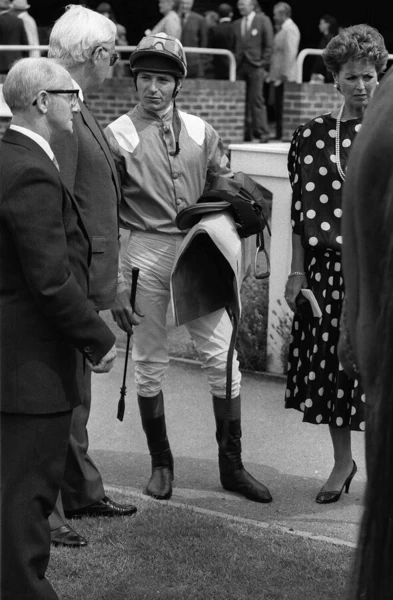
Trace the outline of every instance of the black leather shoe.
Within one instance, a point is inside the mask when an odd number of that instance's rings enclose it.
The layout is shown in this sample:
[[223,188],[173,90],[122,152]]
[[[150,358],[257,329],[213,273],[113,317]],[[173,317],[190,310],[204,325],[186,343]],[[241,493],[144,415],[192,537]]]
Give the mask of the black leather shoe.
[[69,525],[66,524],[51,531],[51,544],[54,546],[62,546],[75,548],[87,546],[88,542],[85,538],[72,529]]
[[73,510],[64,510],[66,518],[74,518],[72,519],[81,518],[86,516],[95,517],[108,517],[129,516],[134,514],[137,512],[137,508],[133,505],[122,505],[117,503],[106,496],[103,499],[89,506]]

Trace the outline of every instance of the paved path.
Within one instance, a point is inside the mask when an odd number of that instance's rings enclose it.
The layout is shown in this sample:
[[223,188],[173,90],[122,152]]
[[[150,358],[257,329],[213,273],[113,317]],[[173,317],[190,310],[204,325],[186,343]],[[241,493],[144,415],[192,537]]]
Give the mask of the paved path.
[[[273,496],[273,503],[266,505],[251,502],[235,494],[224,491],[219,484],[213,410],[205,377],[199,366],[172,361],[164,389],[168,432],[175,461],[175,483],[173,501],[229,515],[277,525],[298,531],[355,544],[362,510],[362,498],[365,485],[364,434],[356,431],[353,435],[353,454],[358,466],[358,472],[353,481],[349,494],[344,494],[338,503],[324,506],[315,503],[315,496],[332,469],[332,449],[327,426],[315,426],[301,422],[301,414],[296,411],[283,409],[283,401],[285,385],[283,379],[251,374],[243,374],[242,399],[243,461],[250,472],[268,486]],[[132,374],[132,362],[129,362],[125,415],[123,423],[116,420],[117,406],[123,373],[124,352],[120,351],[117,362],[111,373],[103,376],[93,376],[93,406],[89,427],[91,455],[99,466],[106,485],[125,489],[130,492],[142,490],[150,472],[150,464],[145,437],[141,427]]]

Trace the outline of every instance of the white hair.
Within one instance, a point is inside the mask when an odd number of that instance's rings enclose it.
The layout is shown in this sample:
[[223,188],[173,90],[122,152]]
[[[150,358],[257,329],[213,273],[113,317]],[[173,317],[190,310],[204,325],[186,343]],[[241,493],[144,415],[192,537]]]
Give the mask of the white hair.
[[21,59],[14,63],[9,71],[3,84],[3,94],[5,101],[13,114],[23,112],[30,108],[38,92],[42,90],[63,88],[65,75],[69,80],[69,86],[72,87],[72,81],[70,75],[62,66],[47,58],[42,57],[38,58],[32,58],[30,57]]
[[90,58],[95,48],[102,44],[114,43],[116,35],[116,25],[109,19],[103,15],[97,12],[80,5],[68,5],[64,14],[55,22],[50,35],[48,57],[53,58],[66,67],[70,67],[78,63],[84,63]]

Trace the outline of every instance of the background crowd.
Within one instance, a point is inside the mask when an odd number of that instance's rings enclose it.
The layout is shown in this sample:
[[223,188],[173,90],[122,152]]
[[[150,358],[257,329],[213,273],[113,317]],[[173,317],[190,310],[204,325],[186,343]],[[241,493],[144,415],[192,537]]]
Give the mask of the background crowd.
[[[178,38],[185,47],[223,49],[231,51],[236,57],[237,70],[236,77],[246,82],[246,113],[244,141],[266,142],[270,139],[280,140],[282,136],[282,120],[284,85],[286,81],[296,81],[296,58],[302,43],[302,32],[293,19],[291,4],[277,1],[269,10],[259,0],[243,0],[215,5],[215,10],[194,11],[194,0],[159,0],[156,7],[161,17],[156,21],[148,21],[153,18],[147,14],[145,34],[163,32]],[[29,12],[30,6],[26,0],[0,0],[0,44],[48,44],[47,29],[39,27]],[[226,56],[195,53],[187,53],[188,78],[229,79],[229,60]],[[112,4],[101,2],[92,8],[112,20],[116,26],[116,46],[119,47],[134,43],[133,34],[120,22]],[[317,46],[321,50],[337,32],[340,24],[331,14],[323,14],[315,25],[319,39]],[[332,82],[331,74],[326,70],[322,58],[318,56],[306,60],[305,67],[306,78],[314,82]],[[22,52],[2,51],[0,55],[0,73],[5,73],[16,58],[27,55]],[[122,63],[118,63],[110,68],[109,76],[129,76],[130,72]],[[40,51],[32,50],[29,56],[38,56]],[[127,60],[126,52],[119,56]]]

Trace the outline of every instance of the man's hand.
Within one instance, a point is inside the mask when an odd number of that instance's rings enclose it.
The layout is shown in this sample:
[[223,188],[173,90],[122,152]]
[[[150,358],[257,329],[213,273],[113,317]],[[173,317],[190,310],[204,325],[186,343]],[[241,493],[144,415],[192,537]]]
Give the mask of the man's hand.
[[96,373],[106,373],[110,371],[112,367],[117,354],[116,347],[114,344],[113,346],[109,351],[100,361],[100,362],[94,365],[87,359],[87,361],[91,370]]
[[130,291],[127,285],[123,284],[119,284],[118,287],[116,299],[111,311],[113,318],[119,327],[128,334],[132,335],[133,331],[133,326],[138,326],[141,320],[137,317],[130,304]]

